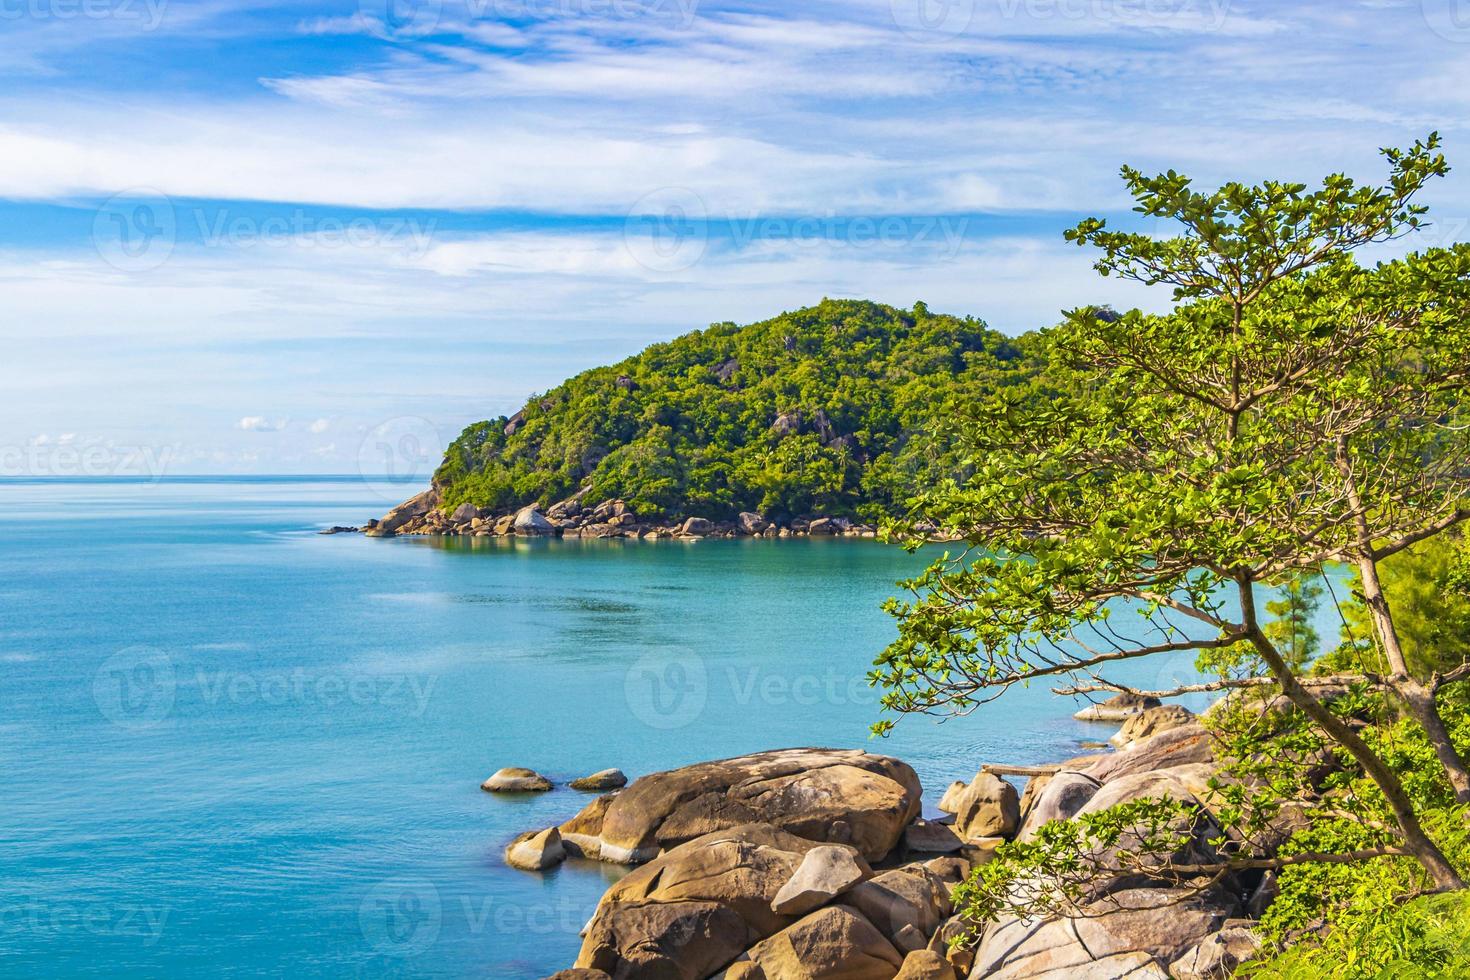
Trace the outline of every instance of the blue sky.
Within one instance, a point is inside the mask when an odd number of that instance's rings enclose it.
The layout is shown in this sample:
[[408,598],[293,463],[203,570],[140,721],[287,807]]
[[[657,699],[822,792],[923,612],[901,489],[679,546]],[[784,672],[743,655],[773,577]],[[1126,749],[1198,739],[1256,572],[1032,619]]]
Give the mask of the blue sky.
[[[1090,301],[1157,307],[1167,299],[1098,278],[1060,232],[1090,213],[1132,222],[1116,173],[1120,164],[1185,171],[1200,181],[1383,173],[1375,149],[1441,130],[1451,161],[1470,173],[1470,3],[1465,0],[868,0],[731,3],[708,0],[419,0],[322,3],[222,0],[0,0],[0,474],[373,471],[406,440],[427,460],[468,421],[507,412],[567,375],[713,321],[751,321],[834,295],[976,315],[1010,333],[1054,322],[1060,309]],[[1470,184],[1459,170],[1427,197],[1441,221],[1423,241],[1470,239]]]

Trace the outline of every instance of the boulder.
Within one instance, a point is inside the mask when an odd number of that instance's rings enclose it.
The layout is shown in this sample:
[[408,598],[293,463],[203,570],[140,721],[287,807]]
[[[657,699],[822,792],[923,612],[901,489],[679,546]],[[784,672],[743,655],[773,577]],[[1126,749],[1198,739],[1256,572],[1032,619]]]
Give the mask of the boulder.
[[1118,892],[1085,908],[1075,917],[1036,919],[1005,918],[987,928],[977,948],[972,975],[992,980],[1025,980],[1033,978],[1167,978],[1163,964],[1172,963],[1207,936],[1217,931],[1237,911],[1236,901],[1220,888],[1197,894],[1185,889],[1139,888]]
[[521,509],[515,514],[512,527],[516,535],[539,536],[550,535],[555,532],[555,528],[551,523],[539,510],[536,505],[531,505]]
[[834,534],[838,532],[838,528],[832,520],[828,518],[818,518],[811,521],[807,528],[808,533],[814,536]]
[[1075,719],[1085,721],[1120,722],[1146,709],[1159,706],[1161,703],[1157,698],[1125,693],[1120,693],[1100,703],[1088,705],[1074,714]]
[[759,535],[769,527],[769,523],[761,514],[750,512],[741,512],[738,518],[738,527],[741,533],[748,535]]
[[480,516],[479,509],[467,502],[459,505],[450,515],[450,520],[454,523],[458,524],[477,520]]
[[881,980],[892,980],[903,963],[903,957],[862,915],[850,908],[840,905],[819,910],[753,947],[725,972],[725,980]]
[[708,535],[713,528],[712,524],[708,519],[697,517],[690,517],[680,526],[679,535],[689,537],[700,537]]
[[905,958],[895,980],[957,980],[952,964],[936,951],[924,949],[910,952]]
[[643,976],[702,980],[720,971],[757,942],[789,926],[793,918],[775,913],[770,905],[816,843],[758,823],[710,834],[672,849],[620,879],[606,892],[586,930],[576,967],[600,969],[616,977]]
[[518,767],[502,768],[482,783],[481,788],[488,792],[520,793],[525,792],[544,792],[553,789],[549,780],[532,770]]
[[604,792],[625,787],[628,781],[626,776],[620,769],[610,768],[573,780],[568,784],[571,788],[583,791]]
[[1144,773],[1192,763],[1208,763],[1213,761],[1212,736],[1197,722],[1166,730],[1136,744],[1129,751],[1110,754],[1079,771],[1105,784],[1120,777],[1139,773]]
[[510,534],[514,531],[515,515],[505,515],[497,519],[493,527],[493,533],[499,536],[505,536]]
[[1111,744],[1121,750],[1127,750],[1159,733],[1191,723],[1194,719],[1194,714],[1183,706],[1171,704],[1148,708],[1128,718],[1117,733],[1109,739]]
[[559,864],[568,857],[558,831],[555,827],[539,832],[532,831],[518,836],[505,850],[505,860],[508,865],[522,870],[537,871],[546,870]]
[[956,831],[963,839],[1014,835],[1019,823],[1019,795],[1014,786],[989,772],[981,771],[955,801]]
[[368,534],[372,536],[391,536],[410,521],[425,516],[434,508],[438,506],[439,500],[438,490],[432,488],[410,498],[388,512]]
[[1234,975],[1239,966],[1256,957],[1262,943],[1251,927],[1255,924],[1247,920],[1237,920],[1226,923],[1219,932],[1207,936],[1170,964],[1170,975],[1178,980],[1224,980]]
[[748,823],[766,823],[816,843],[852,843],[869,862],[881,859],[899,843],[903,829],[919,814],[921,790],[915,771],[899,760],[856,750],[788,749],[693,765],[642,777],[610,799],[594,801],[596,833],[588,834],[594,820],[578,818],[578,832],[593,837],[603,861],[638,864],[694,838]]
[[911,852],[937,854],[949,854],[959,851],[965,844],[947,824],[922,820],[918,820],[905,829],[903,840],[905,849]]
[[937,805],[937,809],[945,813],[954,814],[958,812],[959,800],[969,784],[959,780],[955,780],[947,788]]
[[544,980],[612,980],[605,972],[598,970],[573,968],[559,971],[549,976]]
[[872,869],[851,847],[840,845],[824,845],[809,850],[793,875],[783,886],[772,901],[772,911],[782,915],[803,915],[829,902],[860,882],[872,876]]
[[891,941],[902,942],[899,938],[907,927],[912,927],[910,934],[918,938],[915,946],[904,945],[906,950],[921,947],[953,911],[946,881],[925,867],[911,867],[885,872],[852,888],[843,898],[843,902],[856,908]]
[[1093,778],[1077,772],[1060,771],[1046,779],[1044,786],[1036,796],[1017,835],[1018,840],[1027,841],[1032,839],[1041,826],[1051,821],[1071,819],[1088,803],[1099,790],[1101,784]]

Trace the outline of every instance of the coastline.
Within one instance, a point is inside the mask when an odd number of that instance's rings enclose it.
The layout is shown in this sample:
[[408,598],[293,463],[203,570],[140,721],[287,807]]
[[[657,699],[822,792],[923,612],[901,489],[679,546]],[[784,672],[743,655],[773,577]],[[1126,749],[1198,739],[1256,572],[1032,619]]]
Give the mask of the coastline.
[[633,869],[607,889],[583,931],[581,953],[555,980],[656,976],[753,980],[791,976],[1029,980],[1071,975],[1123,980],[1183,980],[1226,975],[1260,948],[1251,927],[1272,896],[1269,876],[1206,885],[1118,880],[1108,894],[1106,915],[1089,904],[1072,916],[1005,919],[976,928],[957,906],[955,890],[1009,841],[1028,841],[1048,821],[1068,820],[1130,801],[1166,795],[1197,803],[1205,825],[1212,801],[1207,786],[1216,766],[1209,734],[1187,709],[1123,697],[1081,718],[1118,725],[1109,749],[1035,767],[982,762],[972,779],[957,778],[929,800],[912,767],[899,759],[858,750],[779,749],[652,773],[594,799],[558,826],[526,831],[506,846],[505,862],[531,874],[548,871],[566,861],[603,862]]
[[431,488],[401,503],[379,519],[371,520],[360,527],[337,525],[320,532],[326,534],[359,532],[371,537],[421,536],[605,538],[656,539],[833,537],[878,538],[878,527],[843,516],[812,515],[792,518],[769,518],[757,512],[741,512],[735,520],[717,520],[696,516],[673,519],[661,515],[641,517],[620,498],[584,504],[585,491],[544,508],[533,503],[511,512],[499,512],[465,503],[451,509],[442,505],[438,488]]

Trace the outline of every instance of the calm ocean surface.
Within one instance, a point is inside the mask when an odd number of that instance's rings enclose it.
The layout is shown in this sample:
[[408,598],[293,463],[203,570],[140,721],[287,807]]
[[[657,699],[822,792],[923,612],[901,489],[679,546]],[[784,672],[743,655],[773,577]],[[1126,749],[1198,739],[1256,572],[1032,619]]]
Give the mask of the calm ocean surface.
[[[559,781],[614,765],[634,776],[699,760],[794,745],[865,747],[905,758],[920,772],[930,804],[951,778],[970,778],[983,760],[1028,763],[1057,760],[1112,729],[1079,723],[1043,688],[1016,691],[974,717],[947,722],[908,718],[893,738],[874,745],[866,733],[878,710],[862,676],[895,629],[878,604],[924,560],[869,541],[640,543],[383,540],[314,534],[321,527],[379,516],[390,504],[357,479],[194,479],[156,483],[0,481],[0,744],[6,784],[0,812],[0,976],[215,975],[541,977],[574,959],[580,929],[617,869],[574,861],[543,877],[506,869],[500,853],[515,833],[564,821],[590,798],[566,789],[528,799],[494,798],[477,785],[500,766],[528,765]],[[1188,671],[1188,657],[1172,668],[1150,663],[1133,676],[1148,685]]]

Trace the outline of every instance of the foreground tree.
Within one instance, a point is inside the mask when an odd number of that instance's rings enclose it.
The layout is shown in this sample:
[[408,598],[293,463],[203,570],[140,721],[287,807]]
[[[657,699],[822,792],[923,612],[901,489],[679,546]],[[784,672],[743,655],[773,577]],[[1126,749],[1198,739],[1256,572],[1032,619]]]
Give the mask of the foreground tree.
[[[1411,854],[1438,890],[1465,887],[1383,748],[1315,690],[1301,657],[1260,607],[1262,592],[1339,562],[1354,567],[1384,670],[1355,678],[1413,718],[1455,800],[1470,801],[1470,773],[1443,719],[1443,693],[1470,674],[1464,663],[1421,678],[1411,672],[1378,569],[1385,560],[1464,521],[1470,484],[1470,413],[1462,403],[1470,356],[1470,246],[1434,250],[1368,269],[1355,263],[1353,251],[1412,232],[1424,212],[1412,199],[1427,181],[1448,171],[1435,135],[1405,151],[1385,150],[1391,173],[1385,187],[1361,187],[1337,174],[1312,191],[1299,184],[1227,185],[1212,193],[1196,192],[1184,176],[1122,172],[1142,215],[1179,222],[1183,234],[1167,240],[1109,230],[1101,219],[1085,221],[1067,237],[1102,250],[1098,271],[1171,288],[1178,305],[1164,316],[1085,309],[1071,313],[1053,335],[1055,397],[1042,402],[1000,396],[964,427],[974,477],[927,493],[916,515],[970,546],[909,584],[913,599],[891,604],[901,635],[879,660],[873,678],[888,689],[882,703],[892,712],[967,713],[1025,682],[1063,678],[1070,692],[1129,691],[1108,673],[1127,661],[1192,652],[1223,671],[1220,681],[1190,689],[1258,688],[1257,665],[1297,710],[1305,729],[1350,758],[1382,803],[1392,835],[1357,849],[1262,859],[1239,847],[1223,849],[1219,869],[1172,866],[1177,874]],[[1117,845],[1120,823],[1096,821],[1078,831]],[[1129,817],[1166,828],[1168,814],[1142,809]],[[1248,824],[1251,800],[1243,794],[1237,816]],[[1057,841],[1057,855],[1078,842]]]

